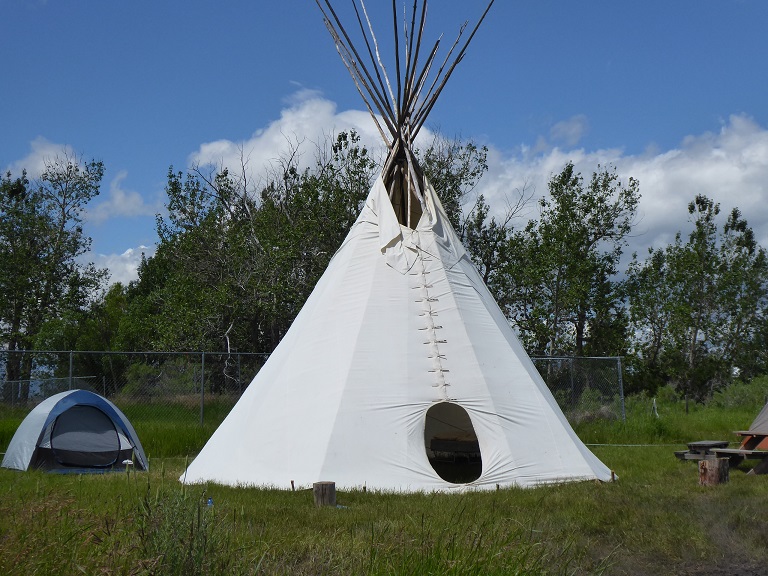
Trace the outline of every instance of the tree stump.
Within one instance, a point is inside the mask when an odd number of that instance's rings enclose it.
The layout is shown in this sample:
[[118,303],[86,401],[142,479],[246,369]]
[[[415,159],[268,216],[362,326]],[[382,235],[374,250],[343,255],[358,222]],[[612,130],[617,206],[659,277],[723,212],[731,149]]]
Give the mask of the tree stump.
[[698,462],[699,476],[699,484],[703,486],[710,486],[728,482],[729,478],[729,458],[706,458]]
[[313,492],[315,504],[317,507],[328,506],[336,507],[336,495],[335,482],[321,481],[313,484]]

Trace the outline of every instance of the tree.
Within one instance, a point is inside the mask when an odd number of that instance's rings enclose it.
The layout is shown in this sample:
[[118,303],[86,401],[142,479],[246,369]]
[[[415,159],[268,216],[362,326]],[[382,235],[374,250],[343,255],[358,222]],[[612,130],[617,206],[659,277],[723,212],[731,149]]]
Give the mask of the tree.
[[724,224],[721,239],[718,278],[718,298],[717,313],[714,320],[713,340],[717,345],[717,353],[731,365],[729,372],[739,371],[740,376],[748,378],[766,372],[765,353],[760,334],[764,330],[768,316],[768,255],[765,249],[757,244],[753,232],[738,209],[734,207]]
[[587,349],[596,354],[617,354],[623,344],[614,339],[624,332],[621,305],[621,285],[615,278],[619,261],[629,233],[640,197],[638,182],[631,177],[626,185],[622,184],[614,170],[599,168],[587,185],[569,162],[560,173],[552,177],[549,183],[549,196],[539,200],[540,219],[530,221],[526,228],[511,235],[508,242],[508,258],[504,271],[508,285],[507,295],[501,302],[520,331],[525,347],[551,355],[566,354],[583,355]]
[[719,204],[699,194],[688,206],[689,219],[693,226],[687,240],[683,241],[681,233],[677,234],[674,243],[662,249],[650,250],[647,259],[641,263],[634,257],[628,273],[628,293],[637,351],[641,361],[637,371],[653,388],[666,381],[676,384],[681,393],[703,398],[730,380],[736,370],[747,376],[759,373],[764,368],[760,345],[762,331],[765,324],[768,295],[768,261],[765,250],[757,244],[753,232],[736,207],[731,211],[722,227],[718,228]]
[[[44,171],[38,180],[30,183],[25,173],[14,179],[9,171],[0,182],[0,287],[5,296],[0,312],[3,342],[9,351],[32,349],[47,323],[57,321],[70,312],[85,307],[106,278],[106,271],[97,269],[93,264],[81,264],[78,259],[89,250],[91,241],[83,232],[82,215],[87,204],[98,194],[104,168],[101,162],[87,162],[65,155],[46,162]],[[21,397],[27,398],[29,375],[31,371],[31,357],[11,354],[6,368],[8,380],[28,381],[21,387]]]
[[628,390],[636,391],[643,390],[655,392],[657,388],[665,383],[667,378],[664,366],[665,360],[664,353],[667,343],[667,331],[672,322],[674,307],[678,295],[674,293],[673,284],[670,280],[670,275],[667,251],[650,248],[645,262],[639,263],[635,253],[628,269],[625,287],[629,303],[629,319],[633,334],[630,373],[634,376],[628,380]]

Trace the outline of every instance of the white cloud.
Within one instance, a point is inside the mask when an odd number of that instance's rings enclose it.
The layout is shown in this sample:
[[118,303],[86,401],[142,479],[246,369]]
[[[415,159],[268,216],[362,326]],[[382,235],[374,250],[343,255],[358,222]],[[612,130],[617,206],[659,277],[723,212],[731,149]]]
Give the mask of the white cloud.
[[617,161],[619,172],[639,178],[642,197],[640,208],[644,218],[642,227],[646,228],[649,244],[656,245],[679,230],[687,230],[687,205],[698,194],[703,194],[720,203],[722,212],[728,212],[735,207],[739,208],[764,246],[768,246],[768,210],[765,205],[766,186],[768,182],[768,131],[746,116],[732,116],[719,132],[686,137],[679,148],[650,157],[626,157]]
[[137,248],[131,248],[120,254],[101,254],[91,255],[91,259],[96,266],[100,268],[107,268],[110,272],[110,285],[120,281],[125,285],[134,280],[138,279],[138,267],[141,261],[142,253],[147,257],[151,257],[154,253],[155,249],[145,246],[140,246]]
[[300,90],[287,99],[288,106],[282,111],[279,119],[256,131],[248,140],[241,142],[222,140],[204,143],[189,158],[190,165],[225,167],[240,173],[244,162],[251,181],[257,181],[264,171],[278,164],[281,158],[293,148],[299,147],[299,165],[304,168],[314,162],[315,145],[321,145],[329,138],[342,131],[354,129],[361,138],[362,143],[370,150],[374,152],[383,150],[383,141],[367,111],[353,110],[338,112],[335,103],[324,98],[316,91]]
[[576,115],[564,121],[557,122],[550,130],[550,138],[553,142],[568,146],[576,146],[588,130],[588,123],[586,115]]
[[681,231],[685,234],[689,229],[687,205],[700,193],[720,203],[723,214],[738,206],[763,246],[768,247],[768,208],[765,199],[768,194],[768,129],[760,126],[747,116],[734,115],[724,122],[719,132],[685,136],[677,148],[666,151],[651,151],[641,155],[627,155],[617,149],[592,150],[555,148],[541,154],[524,146],[515,154],[506,156],[494,151],[489,158],[489,173],[479,188],[494,209],[500,212],[505,206],[504,197],[525,185],[534,189],[536,198],[546,194],[548,179],[562,169],[566,162],[573,161],[577,170],[587,179],[598,166],[614,165],[624,183],[630,176],[639,180],[641,196],[638,223],[633,231],[630,249],[642,255],[649,246],[661,246],[673,240],[676,232]]
[[140,193],[123,188],[123,183],[129,173],[123,170],[118,173],[110,183],[106,199],[94,204],[92,208],[88,210],[88,220],[96,224],[100,224],[111,218],[118,217],[134,217],[153,216],[162,210],[162,203],[158,201],[152,204],[148,204]]
[[27,175],[30,179],[40,177],[45,169],[46,162],[52,160],[58,156],[66,156],[75,157],[75,154],[71,147],[64,145],[51,142],[42,136],[38,136],[30,144],[31,149],[29,154],[25,157],[11,164],[8,169],[16,176],[20,175],[23,169],[27,171]]

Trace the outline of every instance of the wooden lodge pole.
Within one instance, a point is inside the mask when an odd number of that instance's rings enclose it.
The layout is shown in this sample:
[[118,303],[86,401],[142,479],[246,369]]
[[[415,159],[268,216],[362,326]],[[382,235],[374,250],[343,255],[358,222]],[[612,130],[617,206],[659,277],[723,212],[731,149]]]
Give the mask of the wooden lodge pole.
[[706,458],[698,462],[699,476],[699,484],[703,486],[710,486],[728,482],[729,478],[729,458]]
[[327,506],[336,506],[336,495],[335,482],[321,481],[313,484],[313,492],[315,505],[318,507]]

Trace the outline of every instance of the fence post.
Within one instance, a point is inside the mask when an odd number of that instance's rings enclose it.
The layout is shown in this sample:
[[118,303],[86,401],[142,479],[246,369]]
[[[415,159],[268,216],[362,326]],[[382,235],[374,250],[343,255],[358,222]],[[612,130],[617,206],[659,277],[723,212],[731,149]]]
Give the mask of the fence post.
[[205,354],[204,350],[201,354],[201,376],[200,380],[201,384],[200,409],[200,426],[203,426],[204,414],[204,399],[205,377]]
[[621,403],[622,421],[626,423],[625,400],[623,386],[622,368],[621,357],[617,357],[617,367],[618,377],[619,391]]
[[69,370],[68,389],[72,391],[73,377],[73,352],[71,349],[69,352]]

